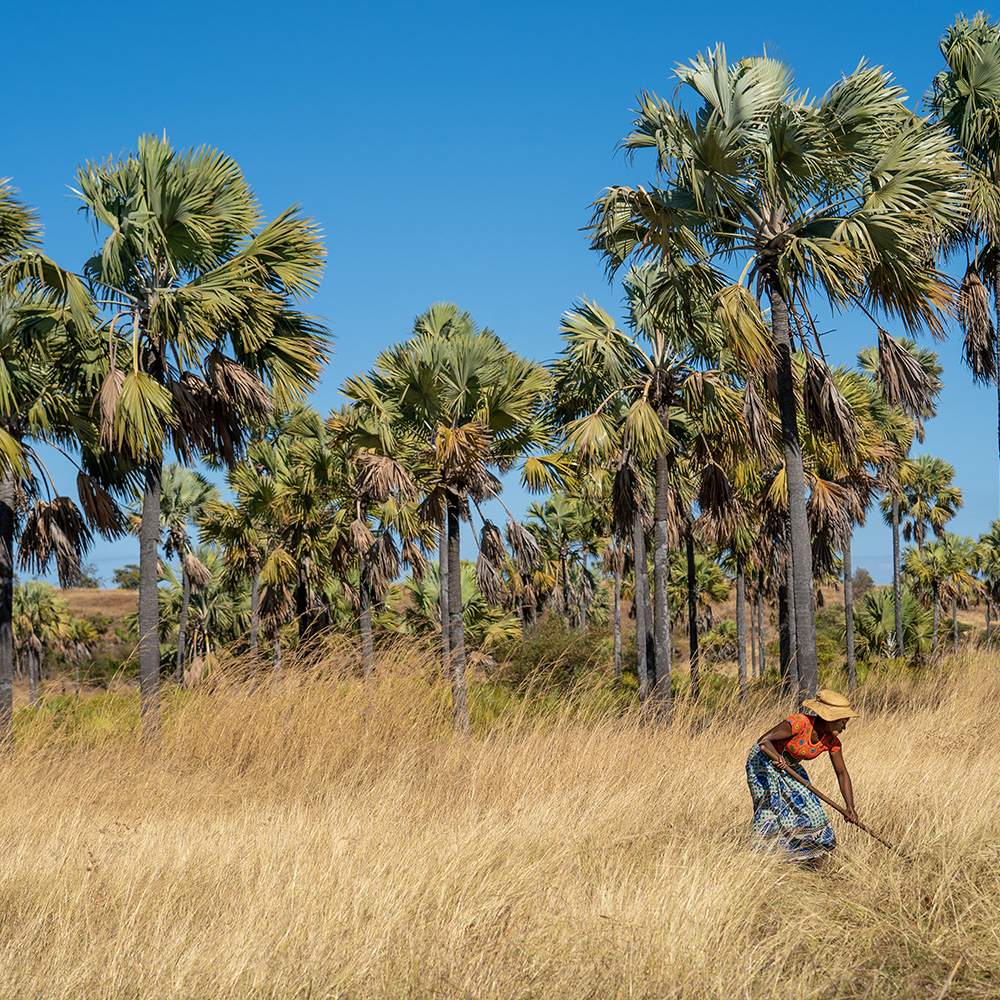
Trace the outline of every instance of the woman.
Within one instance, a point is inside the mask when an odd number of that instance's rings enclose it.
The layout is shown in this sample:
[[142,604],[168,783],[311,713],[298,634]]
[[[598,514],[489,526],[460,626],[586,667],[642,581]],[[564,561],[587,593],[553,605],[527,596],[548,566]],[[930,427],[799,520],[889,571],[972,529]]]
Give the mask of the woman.
[[750,753],[747,764],[747,778],[754,805],[753,832],[768,849],[784,852],[797,860],[805,860],[820,868],[826,854],[836,847],[835,835],[819,799],[787,773],[793,771],[808,781],[808,776],[801,762],[829,752],[850,821],[857,822],[850,776],[844,761],[839,735],[845,729],[848,719],[856,715],[847,699],[835,691],[822,688],[815,698],[803,702],[804,713],[791,716],[763,735]]

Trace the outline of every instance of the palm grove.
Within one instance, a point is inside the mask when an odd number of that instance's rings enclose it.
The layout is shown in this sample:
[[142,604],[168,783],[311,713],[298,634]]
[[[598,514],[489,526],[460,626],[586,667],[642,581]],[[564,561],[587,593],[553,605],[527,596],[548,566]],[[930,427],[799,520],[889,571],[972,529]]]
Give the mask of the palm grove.
[[[13,672],[28,670],[34,699],[43,650],[57,646],[78,661],[90,637],[45,595],[14,587],[14,570],[55,568],[69,581],[94,534],[136,533],[139,541],[138,667],[143,734],[157,733],[160,684],[226,644],[280,669],[283,649],[354,635],[361,675],[377,670],[379,646],[400,633],[440,653],[458,731],[469,729],[466,669],[530,631],[543,616],[612,636],[616,683],[635,670],[635,694],[665,718],[683,679],[671,673],[679,636],[686,632],[689,696],[700,697],[702,660],[714,655],[735,660],[740,697],[765,670],[764,616],[778,622],[777,677],[788,692],[814,693],[819,681],[815,586],[842,573],[847,682],[855,683],[855,659],[919,657],[938,648],[942,612],[975,599],[991,604],[1000,586],[1000,529],[962,540],[945,529],[962,500],[947,462],[910,454],[941,392],[941,365],[914,337],[945,335],[948,315],[959,317],[974,378],[997,382],[999,347],[987,289],[997,290],[997,151],[1000,147],[1000,31],[984,17],[956,21],[940,44],[946,62],[919,117],[886,72],[863,64],[817,99],[800,92],[785,65],[768,57],[730,61],[721,46],[678,67],[672,101],[645,92],[622,148],[655,177],[648,186],[608,188],[593,205],[588,239],[622,289],[624,322],[586,298],[562,316],[560,353],[547,365],[518,354],[455,304],[435,303],[366,371],[343,381],[345,404],[323,417],[305,404],[329,357],[331,336],[303,305],[319,287],[325,255],[318,227],[294,207],[267,221],[236,163],[215,149],[174,150],[165,138],[141,137],[135,153],[79,168],[75,191],[98,236],[93,257],[74,268],[43,254],[39,221],[8,182],[0,190],[0,472],[0,731],[11,738]],[[851,533],[877,505],[894,535],[894,588],[852,600]],[[870,319],[873,343],[852,366],[829,366],[814,317],[817,304]],[[57,447],[78,465],[76,500],[59,494],[35,448]],[[504,475],[543,495],[520,521],[503,504]],[[733,586],[736,624],[705,620]],[[960,288],[941,269],[948,253],[968,261]],[[190,466],[200,460],[227,477],[225,493]],[[476,560],[462,559],[462,522],[474,527]]]

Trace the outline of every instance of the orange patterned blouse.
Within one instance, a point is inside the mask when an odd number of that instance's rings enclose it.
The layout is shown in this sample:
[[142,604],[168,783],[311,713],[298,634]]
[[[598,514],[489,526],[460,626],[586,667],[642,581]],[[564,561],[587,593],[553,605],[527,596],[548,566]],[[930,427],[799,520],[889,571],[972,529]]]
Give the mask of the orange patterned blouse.
[[778,751],[794,759],[801,760],[813,759],[826,750],[832,753],[842,751],[842,746],[837,736],[830,733],[825,734],[818,742],[813,742],[816,736],[813,724],[813,717],[805,714],[796,714],[784,720],[790,724],[793,734],[789,739],[776,740],[772,743]]

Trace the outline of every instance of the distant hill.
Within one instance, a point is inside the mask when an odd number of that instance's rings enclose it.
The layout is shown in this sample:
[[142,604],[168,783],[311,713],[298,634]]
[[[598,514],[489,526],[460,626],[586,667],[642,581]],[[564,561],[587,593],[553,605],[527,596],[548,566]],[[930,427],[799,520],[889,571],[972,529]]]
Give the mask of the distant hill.
[[66,588],[58,591],[65,599],[72,613],[78,616],[102,614],[118,623],[128,614],[136,614],[138,605],[138,591],[121,589],[73,588]]

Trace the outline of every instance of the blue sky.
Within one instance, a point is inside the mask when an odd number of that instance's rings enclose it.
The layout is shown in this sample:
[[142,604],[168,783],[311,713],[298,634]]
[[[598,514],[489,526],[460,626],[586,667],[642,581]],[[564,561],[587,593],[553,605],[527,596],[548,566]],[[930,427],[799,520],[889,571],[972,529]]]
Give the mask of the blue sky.
[[[335,354],[312,403],[325,413],[335,403],[343,377],[368,368],[381,348],[408,335],[414,316],[436,301],[453,300],[523,353],[544,361],[556,355],[560,315],[584,295],[616,311],[620,298],[580,229],[589,219],[588,205],[610,183],[650,183],[653,165],[641,157],[630,167],[614,149],[629,129],[637,91],[673,92],[672,67],[721,41],[732,58],[767,51],[794,67],[799,86],[819,94],[864,59],[887,68],[918,104],[942,64],[936,43],[957,10],[940,3],[837,4],[769,3],[663,4],[621,8],[590,2],[373,4],[220,2],[156,4],[54,2],[39,13],[24,3],[5,9],[5,121],[0,170],[43,215],[47,252],[65,266],[79,268],[96,244],[69,191],[79,164],[132,150],[140,133],[165,131],[178,149],[204,143],[224,149],[239,162],[269,217],[296,202],[324,228],[330,257],[323,286],[309,308],[326,319],[336,339]],[[922,450],[955,464],[966,507],[952,523],[955,531],[978,535],[998,513],[996,391],[975,387],[960,360],[961,340],[956,333],[939,348],[947,386]],[[823,323],[830,361],[845,364],[876,335],[867,320],[841,315]],[[891,576],[891,542],[877,515],[855,541],[854,560],[882,583]],[[135,540],[96,544],[91,557],[106,580],[116,566],[139,561]]]

